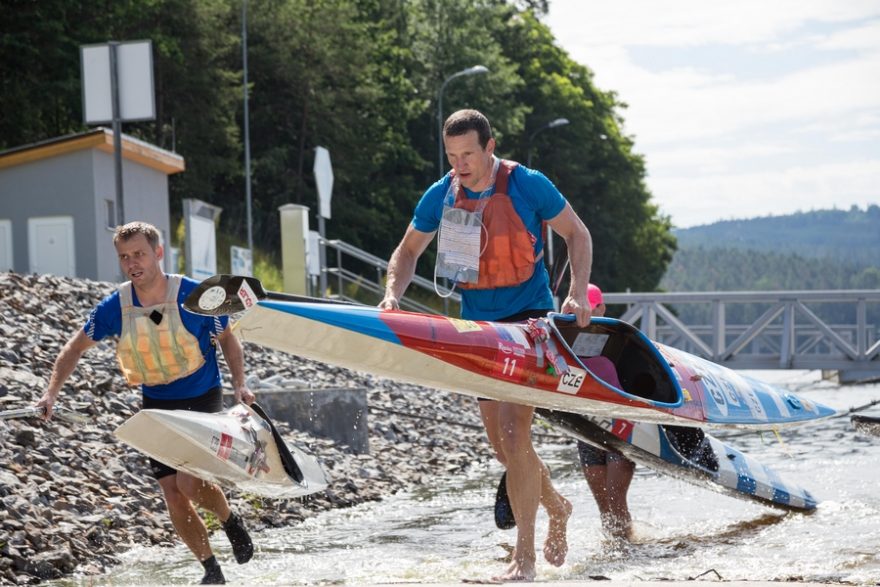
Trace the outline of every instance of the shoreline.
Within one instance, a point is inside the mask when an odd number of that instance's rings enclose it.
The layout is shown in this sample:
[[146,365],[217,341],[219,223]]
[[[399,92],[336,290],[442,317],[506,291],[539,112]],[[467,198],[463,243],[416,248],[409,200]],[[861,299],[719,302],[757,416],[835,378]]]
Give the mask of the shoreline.
[[[157,485],[148,470],[146,458],[114,438],[112,431],[140,407],[140,391],[129,388],[119,374],[113,344],[101,343],[87,352],[63,389],[57,404],[89,416],[89,423],[73,425],[57,418],[47,423],[37,418],[0,420],[0,432],[9,440],[0,447],[0,530],[7,537],[0,546],[0,583],[33,584],[47,580],[98,575],[119,563],[118,554],[135,546],[164,546],[178,544]],[[333,441],[291,431],[283,422],[276,423],[285,440],[301,445],[318,456],[332,481],[326,491],[298,499],[266,500],[228,491],[230,506],[243,517],[250,530],[257,531],[297,524],[319,512],[378,500],[402,490],[414,489],[436,475],[454,475],[493,458],[481,425],[475,399],[408,386],[245,344],[245,360],[247,372],[263,380],[272,376],[309,381],[317,387],[360,387],[368,389],[370,454],[359,455]],[[81,328],[92,306],[117,285],[62,277],[0,273],[0,386],[0,410],[32,406],[42,394],[58,351],[77,328]],[[231,388],[225,366],[221,366],[225,388]],[[406,413],[419,418],[417,427],[406,421]],[[226,538],[214,532],[211,539],[219,544]],[[209,531],[219,528],[208,516]]]

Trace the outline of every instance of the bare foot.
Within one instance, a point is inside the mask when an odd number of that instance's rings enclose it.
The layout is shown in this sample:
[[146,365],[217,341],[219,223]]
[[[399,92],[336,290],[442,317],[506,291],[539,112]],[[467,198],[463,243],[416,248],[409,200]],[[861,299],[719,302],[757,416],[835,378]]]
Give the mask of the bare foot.
[[534,562],[520,561],[514,560],[505,572],[501,575],[492,578],[492,580],[506,582],[533,582],[536,576],[536,571]]
[[555,566],[561,566],[564,562],[568,551],[567,538],[567,522],[574,508],[567,499],[561,497],[563,504],[563,516],[550,516],[549,523],[548,533],[543,550],[545,558],[549,563]]

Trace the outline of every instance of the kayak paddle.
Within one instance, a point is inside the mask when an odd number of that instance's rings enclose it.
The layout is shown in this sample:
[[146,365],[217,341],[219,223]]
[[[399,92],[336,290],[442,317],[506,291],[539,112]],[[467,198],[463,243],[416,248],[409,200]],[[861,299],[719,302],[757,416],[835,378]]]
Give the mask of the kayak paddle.
[[183,305],[188,311],[199,314],[215,316],[234,314],[246,310],[261,300],[267,299],[272,300],[311,303],[330,303],[335,304],[360,305],[345,301],[269,291],[265,290],[259,279],[252,277],[227,274],[217,274],[203,281],[189,294]]
[[[45,407],[28,407],[22,408],[0,411],[0,420],[18,418],[41,417],[45,414]],[[60,419],[66,420],[72,423],[84,423],[88,421],[88,417],[74,411],[61,407],[53,409],[53,414]]]

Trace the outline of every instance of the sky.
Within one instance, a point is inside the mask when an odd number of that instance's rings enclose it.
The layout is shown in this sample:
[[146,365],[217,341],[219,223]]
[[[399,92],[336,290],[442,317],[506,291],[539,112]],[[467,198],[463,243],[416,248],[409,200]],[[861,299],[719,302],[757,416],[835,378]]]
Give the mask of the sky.
[[724,220],[786,214],[802,211],[880,204],[880,0],[614,0],[550,0],[550,13],[543,19],[570,57],[592,69],[598,89],[615,92],[626,105],[624,132],[635,138],[635,151],[645,156],[652,199],[679,229]]

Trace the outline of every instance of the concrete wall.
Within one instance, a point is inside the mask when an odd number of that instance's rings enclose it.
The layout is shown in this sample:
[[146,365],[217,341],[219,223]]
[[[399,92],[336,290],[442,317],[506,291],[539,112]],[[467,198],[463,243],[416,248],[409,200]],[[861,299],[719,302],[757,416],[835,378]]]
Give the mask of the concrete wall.
[[[348,446],[357,454],[369,453],[366,391],[362,389],[340,388],[326,389],[280,390],[256,389],[257,402],[273,420],[286,422],[294,429],[307,432],[315,436],[327,438]],[[228,398],[226,404],[231,404]]]

